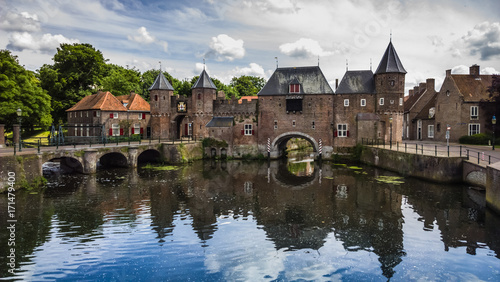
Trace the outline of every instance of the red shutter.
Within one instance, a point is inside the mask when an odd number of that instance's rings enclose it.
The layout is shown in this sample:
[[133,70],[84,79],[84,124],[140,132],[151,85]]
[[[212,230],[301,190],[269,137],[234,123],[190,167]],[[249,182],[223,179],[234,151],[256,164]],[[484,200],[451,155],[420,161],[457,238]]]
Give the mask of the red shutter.
[[146,119],[146,114],[144,113],[142,113],[142,119]]
[[334,130],[334,137],[337,137],[338,135],[337,130]]
[[188,134],[188,125],[186,122],[185,127],[185,131],[184,135],[187,136]]
[[123,128],[120,128],[120,136],[122,136],[124,132]]
[[93,111],[93,116],[96,117],[96,111]]
[[132,134],[135,134],[135,128],[132,128]]
[[241,135],[244,135],[244,129],[241,130]]
[[295,92],[298,93],[299,93],[300,89],[299,88],[299,84],[295,84]]
[[347,135],[345,136],[349,137],[349,131],[347,131]]
[[252,130],[252,135],[254,135],[254,130]]
[[113,116],[113,113],[110,113],[110,117],[112,120]]
[[141,126],[140,130],[140,134],[143,134],[143,128]]
[[113,135],[113,131],[112,128],[109,128],[109,136],[112,136]]

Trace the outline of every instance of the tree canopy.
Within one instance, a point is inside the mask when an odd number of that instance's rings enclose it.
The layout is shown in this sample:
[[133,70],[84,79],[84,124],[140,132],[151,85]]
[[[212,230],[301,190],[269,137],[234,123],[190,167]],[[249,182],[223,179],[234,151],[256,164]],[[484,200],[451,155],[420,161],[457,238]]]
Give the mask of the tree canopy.
[[236,91],[240,97],[245,96],[256,96],[259,91],[263,88],[266,82],[264,78],[253,76],[243,75],[239,77],[233,77],[230,84]]
[[106,76],[102,78],[102,82],[100,87],[102,91],[107,91],[111,92],[114,96],[127,95],[132,91],[138,93],[142,93],[142,89],[141,80],[141,75],[139,71],[133,68],[133,69],[124,68],[120,66],[113,64],[108,64],[107,67]]
[[40,85],[40,81],[35,76],[33,72],[24,69],[19,63],[16,56],[12,55],[9,50],[0,50],[0,121],[6,124],[8,128],[17,122],[17,116],[16,111],[18,108],[22,110],[22,126],[33,128],[33,126],[47,126],[52,123],[51,108],[51,98],[47,93]]

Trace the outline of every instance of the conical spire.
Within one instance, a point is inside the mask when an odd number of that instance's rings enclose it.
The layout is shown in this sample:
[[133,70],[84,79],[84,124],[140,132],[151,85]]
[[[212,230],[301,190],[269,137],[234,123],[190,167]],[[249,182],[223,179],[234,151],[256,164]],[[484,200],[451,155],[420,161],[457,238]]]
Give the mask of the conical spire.
[[217,88],[205,70],[204,68],[203,70],[195,84],[193,85],[192,89],[199,88],[206,88],[217,89]]
[[160,72],[156,78],[154,83],[153,84],[149,89],[150,90],[172,90],[173,92],[174,88],[172,86],[161,71]]
[[406,73],[406,71],[403,66],[396,52],[391,40],[378,67],[375,73],[375,74],[388,73]]

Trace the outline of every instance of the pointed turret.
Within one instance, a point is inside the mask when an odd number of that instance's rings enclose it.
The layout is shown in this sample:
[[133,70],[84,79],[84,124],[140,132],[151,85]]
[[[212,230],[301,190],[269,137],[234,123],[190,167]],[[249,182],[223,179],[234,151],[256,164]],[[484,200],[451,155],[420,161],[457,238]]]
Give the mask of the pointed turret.
[[400,60],[392,43],[392,41],[391,40],[375,73],[375,74],[390,73],[405,73],[406,75],[406,71],[403,66]]
[[172,86],[161,71],[160,72],[156,78],[154,83],[153,83],[149,89],[150,90],[174,90]]
[[193,85],[192,89],[201,88],[217,89],[215,85],[205,70],[205,68],[200,75],[198,79],[194,85]]

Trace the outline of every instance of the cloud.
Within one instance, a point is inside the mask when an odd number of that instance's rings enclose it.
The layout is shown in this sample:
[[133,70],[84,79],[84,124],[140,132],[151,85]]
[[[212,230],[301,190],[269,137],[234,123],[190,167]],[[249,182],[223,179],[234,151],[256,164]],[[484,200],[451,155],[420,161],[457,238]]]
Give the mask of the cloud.
[[128,40],[143,44],[150,44],[154,43],[159,45],[162,46],[164,51],[167,52],[168,50],[168,43],[165,41],[160,41],[158,40],[147,31],[146,27],[143,26],[136,30],[136,34],[134,35],[129,35],[127,36]]
[[481,70],[481,74],[488,75],[496,74],[500,74],[500,72],[495,69],[496,68],[491,67],[487,67]]
[[491,23],[487,22],[482,23],[477,25],[464,36],[461,38],[470,49],[470,54],[473,55],[480,54],[482,60],[487,60],[493,57],[500,55],[500,22]]
[[10,11],[5,12],[7,13],[2,13],[0,23],[0,29],[7,31],[24,32],[24,31],[28,32],[39,31],[40,29],[40,24],[37,14],[29,14],[28,12],[14,13]]
[[232,61],[235,59],[243,58],[245,54],[245,50],[243,46],[244,45],[244,41],[240,39],[236,40],[225,34],[220,34],[216,37],[212,37],[212,41],[210,42],[209,49],[205,54],[206,57],[214,57],[218,61],[223,61],[225,60]]
[[255,63],[250,63],[248,67],[241,68],[237,67],[232,72],[236,74],[236,76],[246,75],[247,76],[251,76],[266,77],[263,67]]
[[17,51],[29,50],[38,51],[42,53],[51,53],[56,51],[56,48],[60,46],[60,44],[65,43],[70,44],[75,43],[79,43],[79,39],[70,39],[60,34],[54,35],[48,33],[44,34],[40,37],[35,37],[31,34],[27,32],[14,32],[11,36],[8,43],[7,48],[12,50]]
[[280,51],[284,54],[292,57],[299,58],[304,58],[318,56],[328,56],[333,54],[333,52],[324,51],[317,41],[310,39],[306,38],[302,38],[297,41],[293,43],[286,43],[279,46]]

